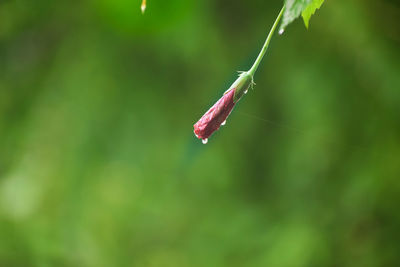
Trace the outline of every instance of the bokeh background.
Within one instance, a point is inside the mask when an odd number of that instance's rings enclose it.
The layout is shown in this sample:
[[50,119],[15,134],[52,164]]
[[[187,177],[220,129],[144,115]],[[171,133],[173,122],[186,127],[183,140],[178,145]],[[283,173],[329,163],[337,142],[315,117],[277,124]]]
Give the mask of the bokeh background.
[[310,29],[306,30],[301,19],[289,26],[282,36],[276,34],[255,77],[257,85],[239,102],[225,126],[204,145],[193,135],[193,125],[236,78],[236,72],[250,67],[282,5],[282,1],[246,0],[149,0],[145,15],[140,14],[140,0],[88,0],[84,1],[2,0],[0,4],[0,266],[183,266],[271,266],[275,267],[320,266],[398,266],[400,253],[400,2],[387,0],[327,0],[310,22]]

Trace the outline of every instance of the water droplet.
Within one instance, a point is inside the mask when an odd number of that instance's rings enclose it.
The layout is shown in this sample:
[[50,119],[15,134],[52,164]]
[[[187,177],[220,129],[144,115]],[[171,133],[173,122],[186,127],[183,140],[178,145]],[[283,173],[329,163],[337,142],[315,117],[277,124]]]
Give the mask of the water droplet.
[[207,144],[208,140],[207,138],[203,139],[202,138],[202,142],[203,144]]
[[244,94],[247,94],[248,90],[247,88],[244,92]]
[[284,33],[284,29],[280,29],[279,32],[280,36],[281,35]]
[[224,126],[226,124],[226,120],[224,120],[221,124],[221,126]]

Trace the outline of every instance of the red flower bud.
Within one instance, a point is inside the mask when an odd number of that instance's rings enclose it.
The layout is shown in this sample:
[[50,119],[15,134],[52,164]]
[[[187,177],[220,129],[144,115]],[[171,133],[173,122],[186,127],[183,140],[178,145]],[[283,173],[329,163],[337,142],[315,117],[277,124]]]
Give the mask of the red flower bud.
[[211,136],[215,131],[219,129],[221,125],[224,125],[227,118],[235,105],[239,100],[247,91],[249,87],[253,82],[253,76],[247,72],[242,72],[239,77],[217,102],[206,112],[194,126],[194,132],[197,138],[202,139],[205,144],[207,141],[209,136]]
[[236,103],[240,100],[243,95],[246,94],[250,86],[254,85],[253,78],[254,74],[267,50],[270,41],[272,36],[283,13],[285,8],[283,7],[280,12],[259,54],[252,67],[246,72],[242,72],[237,79],[218,101],[206,112],[194,126],[194,132],[197,138],[202,139],[204,144],[207,143],[208,137],[212,135],[215,131],[219,129],[221,125],[225,124],[225,121],[231,112]]
[[224,123],[227,118],[235,105],[234,98],[235,93],[235,89],[232,89],[227,92],[207,111],[194,126],[194,133],[199,139],[203,139],[203,142],[207,142],[207,138],[212,135],[212,133],[219,129],[222,123]]

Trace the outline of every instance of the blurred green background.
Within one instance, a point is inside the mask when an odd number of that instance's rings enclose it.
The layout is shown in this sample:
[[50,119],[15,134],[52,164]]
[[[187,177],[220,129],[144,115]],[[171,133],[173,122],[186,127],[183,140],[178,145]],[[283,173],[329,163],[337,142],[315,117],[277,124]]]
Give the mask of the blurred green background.
[[236,107],[225,126],[204,145],[193,135],[193,125],[236,78],[236,72],[250,67],[282,5],[282,1],[246,0],[149,0],[145,15],[140,14],[140,0],[59,0],[1,0],[0,5],[0,266],[270,266],[274,267],[321,266],[398,266],[400,253],[400,4],[396,1],[350,0],[327,0],[310,22],[310,29],[306,30],[301,19],[289,26],[282,36],[276,34],[255,78],[257,84]]

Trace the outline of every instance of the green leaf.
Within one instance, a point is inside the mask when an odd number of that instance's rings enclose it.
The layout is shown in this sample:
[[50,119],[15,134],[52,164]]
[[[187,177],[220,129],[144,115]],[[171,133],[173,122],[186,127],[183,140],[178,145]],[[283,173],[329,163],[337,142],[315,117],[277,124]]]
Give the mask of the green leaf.
[[302,15],[306,28],[310,27],[309,26],[309,21],[311,17],[315,12],[316,10],[320,8],[324,1],[325,0],[313,0],[306,8],[306,9],[302,11]]
[[285,29],[285,28],[302,14],[306,26],[308,29],[309,18],[310,20],[311,15],[315,13],[316,9],[317,9],[321,6],[324,1],[325,0],[285,0],[285,11],[283,15],[282,22],[280,28],[280,33],[282,33]]
[[310,4],[311,0],[285,0],[285,9],[282,20],[280,28],[280,33],[282,33],[286,27],[288,25],[292,22],[297,18],[298,18],[303,11]]

